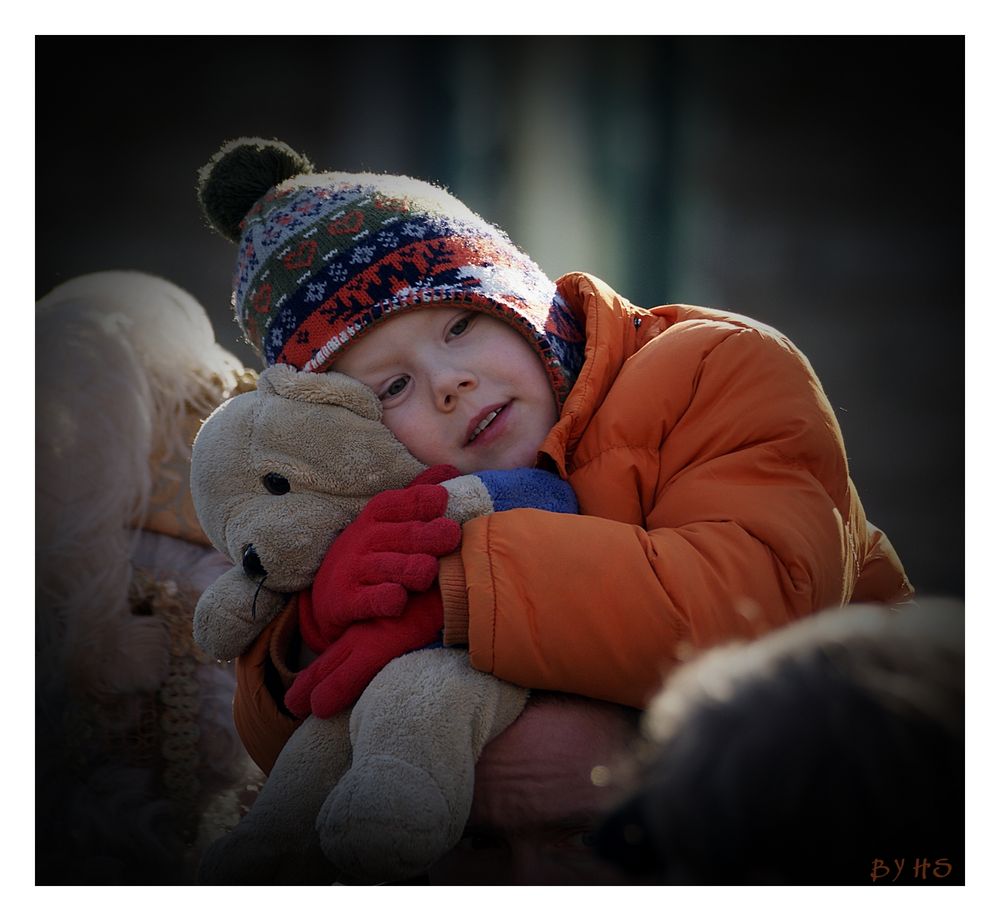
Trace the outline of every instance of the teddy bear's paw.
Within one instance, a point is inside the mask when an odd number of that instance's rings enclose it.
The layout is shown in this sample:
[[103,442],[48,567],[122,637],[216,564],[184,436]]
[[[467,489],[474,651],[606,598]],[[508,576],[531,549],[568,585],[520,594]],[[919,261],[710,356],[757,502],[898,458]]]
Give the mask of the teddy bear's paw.
[[235,830],[212,843],[204,852],[198,869],[198,882],[203,885],[331,884],[335,879],[335,872],[320,851],[317,842],[304,851],[297,848],[285,851],[276,848],[270,836],[249,833],[237,826]]
[[411,764],[389,756],[372,756],[354,764],[329,795],[318,816],[317,827],[323,852],[344,879],[359,883],[391,882],[409,879],[423,873],[460,839],[471,803],[472,790],[471,777],[466,789],[451,792],[447,798],[431,775]]

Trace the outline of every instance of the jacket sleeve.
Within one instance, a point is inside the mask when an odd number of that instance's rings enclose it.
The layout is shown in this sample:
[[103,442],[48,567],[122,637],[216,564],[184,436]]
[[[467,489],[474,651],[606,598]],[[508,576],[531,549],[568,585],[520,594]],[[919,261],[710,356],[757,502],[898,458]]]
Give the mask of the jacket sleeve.
[[679,331],[674,339],[641,351],[622,371],[590,426],[602,426],[588,449],[582,440],[570,477],[586,515],[574,516],[519,509],[478,519],[465,526],[462,550],[469,613],[468,636],[472,665],[512,682],[643,706],[671,667],[697,649],[760,633],[826,606],[847,603],[859,570],[858,543],[864,540],[864,516],[848,477],[845,451],[834,415],[807,360],[782,337],[752,328]]
[[302,722],[287,711],[283,704],[284,694],[297,674],[290,669],[293,647],[299,643],[297,627],[298,615],[298,595],[293,595],[277,618],[264,628],[250,648],[236,659],[236,675],[237,685],[233,703],[233,718],[240,738],[251,757],[265,774],[269,774],[284,745]]

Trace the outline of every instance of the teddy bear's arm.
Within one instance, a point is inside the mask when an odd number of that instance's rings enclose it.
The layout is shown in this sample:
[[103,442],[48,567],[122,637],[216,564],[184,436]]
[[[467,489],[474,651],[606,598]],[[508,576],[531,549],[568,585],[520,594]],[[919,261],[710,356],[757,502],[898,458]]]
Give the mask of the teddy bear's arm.
[[446,516],[462,524],[476,517],[517,508],[530,508],[574,514],[579,510],[575,495],[570,485],[555,474],[535,468],[519,468],[511,470],[485,471],[453,478],[442,484],[449,494]]

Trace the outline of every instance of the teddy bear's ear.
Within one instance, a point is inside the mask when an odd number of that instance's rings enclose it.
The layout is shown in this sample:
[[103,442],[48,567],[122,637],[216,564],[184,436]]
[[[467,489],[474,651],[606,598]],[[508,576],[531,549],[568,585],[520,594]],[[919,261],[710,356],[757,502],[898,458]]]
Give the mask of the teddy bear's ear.
[[375,421],[381,421],[382,415],[381,403],[374,391],[362,383],[346,375],[335,372],[316,373],[299,371],[291,366],[279,364],[268,368],[261,373],[257,386],[261,393],[272,393],[285,398],[304,402],[342,406],[365,418]]

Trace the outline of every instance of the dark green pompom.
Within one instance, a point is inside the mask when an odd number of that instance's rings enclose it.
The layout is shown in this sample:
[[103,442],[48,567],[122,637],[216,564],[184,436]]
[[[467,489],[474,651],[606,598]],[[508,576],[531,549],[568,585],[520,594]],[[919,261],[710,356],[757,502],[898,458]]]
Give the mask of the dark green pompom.
[[254,204],[274,186],[294,176],[315,171],[312,162],[280,141],[257,138],[239,138],[224,145],[198,173],[198,196],[206,217],[213,227],[234,243],[240,240],[240,223]]

